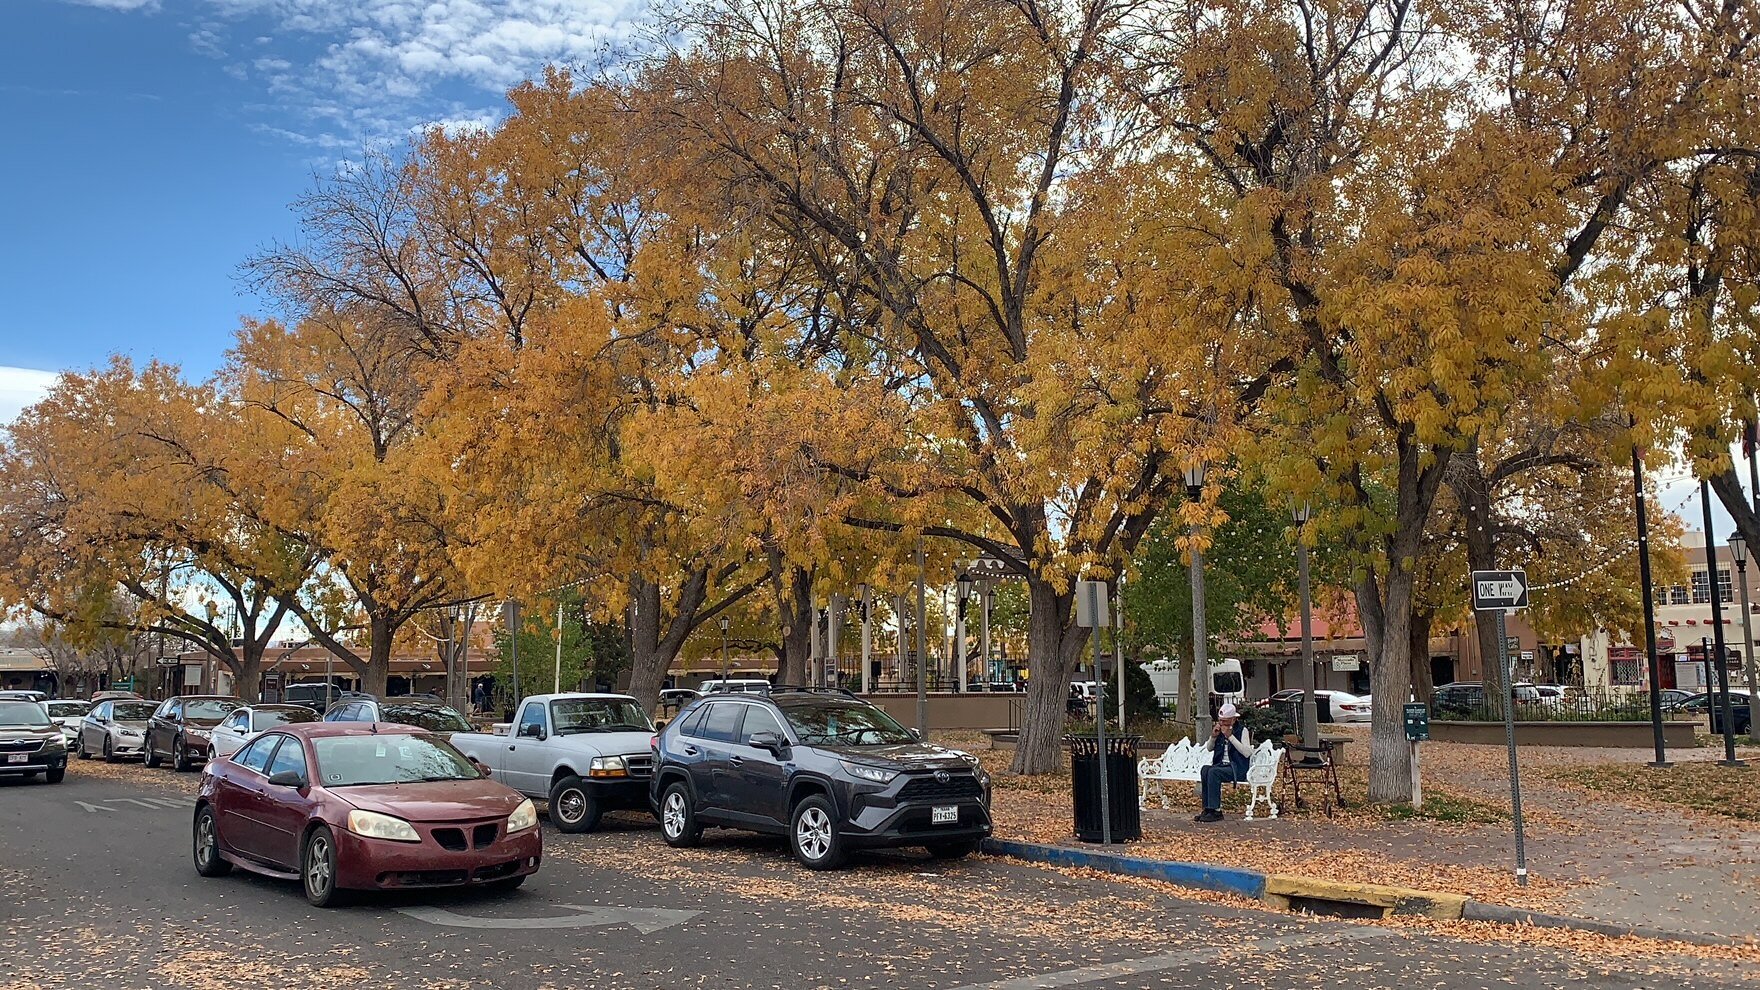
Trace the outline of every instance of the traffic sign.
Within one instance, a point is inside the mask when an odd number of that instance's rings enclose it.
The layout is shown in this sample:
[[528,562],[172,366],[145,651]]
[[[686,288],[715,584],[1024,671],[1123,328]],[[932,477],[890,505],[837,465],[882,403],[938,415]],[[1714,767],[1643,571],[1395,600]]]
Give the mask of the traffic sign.
[[1077,614],[1077,626],[1081,628],[1094,628],[1102,629],[1110,627],[1109,606],[1110,595],[1104,582],[1083,580],[1076,583],[1075,601]]
[[1425,741],[1430,738],[1429,725],[1429,710],[1426,704],[1420,703],[1406,703],[1403,708],[1405,730],[1408,740],[1415,741]]
[[1518,570],[1502,571],[1472,571],[1473,606],[1475,610],[1504,610],[1527,607],[1529,603],[1529,588],[1525,572]]

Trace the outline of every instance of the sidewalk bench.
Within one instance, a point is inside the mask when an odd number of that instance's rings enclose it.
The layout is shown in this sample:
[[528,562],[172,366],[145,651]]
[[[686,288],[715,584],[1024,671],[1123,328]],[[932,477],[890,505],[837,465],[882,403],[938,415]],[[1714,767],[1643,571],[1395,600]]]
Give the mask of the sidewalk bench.
[[[1144,758],[1139,761],[1139,805],[1146,808],[1152,791],[1163,810],[1169,807],[1164,783],[1171,782],[1196,784],[1200,780],[1201,768],[1210,761],[1211,755],[1205,748],[1193,745],[1190,740],[1182,739],[1158,758]],[[1272,795],[1282,750],[1267,740],[1257,746],[1250,760],[1246,781],[1233,783],[1246,783],[1251,789],[1251,798],[1245,817],[1248,821],[1254,819],[1257,805],[1262,801],[1269,807],[1269,818],[1278,818],[1278,807]]]

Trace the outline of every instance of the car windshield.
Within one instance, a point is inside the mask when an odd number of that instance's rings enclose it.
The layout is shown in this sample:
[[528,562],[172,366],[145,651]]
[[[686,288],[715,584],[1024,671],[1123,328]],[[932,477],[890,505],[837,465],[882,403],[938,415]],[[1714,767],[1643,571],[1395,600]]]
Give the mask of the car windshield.
[[113,705],[113,719],[121,721],[144,721],[150,719],[156,707],[152,702],[118,702]]
[[319,721],[317,714],[305,708],[290,708],[286,709],[254,709],[252,721],[254,729],[261,731],[282,725]]
[[380,733],[322,737],[312,740],[317,762],[317,780],[327,787],[337,787],[479,779],[479,773],[462,754],[441,739],[425,735]]
[[471,725],[461,714],[447,707],[435,705],[386,705],[381,708],[381,721],[410,725],[436,732],[455,732],[470,731]]
[[912,743],[916,738],[878,707],[858,702],[815,700],[781,705],[783,714],[805,745],[873,746]]
[[47,710],[52,717],[74,717],[86,715],[90,708],[87,703],[76,701],[58,701],[47,703]]
[[33,702],[0,701],[0,726],[41,726],[50,724],[49,719],[43,707]]
[[184,718],[192,720],[206,720],[219,721],[238,708],[240,704],[235,701],[219,699],[199,699],[186,702],[183,709]]
[[604,699],[566,699],[551,701],[551,714],[556,734],[626,731],[653,731],[653,725],[639,704],[629,699],[608,698]]

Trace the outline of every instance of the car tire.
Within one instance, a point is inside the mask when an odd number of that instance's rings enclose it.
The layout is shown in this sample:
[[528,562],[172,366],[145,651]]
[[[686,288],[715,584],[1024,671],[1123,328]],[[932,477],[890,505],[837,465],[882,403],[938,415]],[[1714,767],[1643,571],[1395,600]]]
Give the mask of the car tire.
[[173,771],[180,773],[188,772],[192,769],[192,765],[188,758],[187,748],[182,737],[178,737],[173,740],[173,745],[171,757]]
[[64,780],[66,771],[64,766],[48,770],[44,773],[45,779],[48,784],[59,784]]
[[795,807],[790,817],[789,840],[791,849],[800,864],[812,870],[834,870],[843,864],[846,854],[836,820],[836,812],[830,801],[822,795],[811,795],[800,801]]
[[976,852],[980,846],[979,840],[963,840],[959,841],[932,844],[925,847],[931,857],[938,860],[953,860],[962,859]]
[[338,906],[345,902],[346,894],[336,887],[337,855],[334,835],[327,826],[320,825],[309,832],[303,844],[301,860],[301,878],[302,888],[309,903],[320,908]]
[[103,758],[106,763],[114,763],[118,762],[118,758],[114,755],[112,739],[106,734],[103,750]]
[[85,741],[85,737],[83,731],[78,736],[75,749],[79,759],[84,760],[90,759],[91,757],[86,748]]
[[146,768],[155,769],[162,765],[162,760],[158,753],[153,741],[153,737],[150,732],[145,739],[143,761]]
[[678,848],[687,848],[697,846],[701,840],[702,828],[696,821],[688,786],[682,781],[674,781],[667,788],[661,798],[660,820],[663,838],[668,845]]
[[591,832],[596,828],[602,815],[602,809],[578,776],[568,775],[558,780],[553,786],[549,794],[549,817],[559,830],[565,833],[575,834]]
[[224,877],[232,871],[232,864],[220,853],[218,820],[210,805],[204,804],[198,809],[192,827],[192,854],[198,875],[209,878]]

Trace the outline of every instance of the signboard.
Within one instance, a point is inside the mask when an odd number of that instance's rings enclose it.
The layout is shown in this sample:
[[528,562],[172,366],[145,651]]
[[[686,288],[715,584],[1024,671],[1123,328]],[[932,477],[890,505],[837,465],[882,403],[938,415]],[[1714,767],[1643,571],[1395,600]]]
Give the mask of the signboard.
[[173,657],[162,656],[155,659],[155,665],[163,667],[174,667],[182,665],[179,657]]
[[1524,661],[1531,661],[1535,659],[1535,653],[1532,651],[1520,651],[1520,659]]
[[1411,741],[1425,741],[1430,738],[1428,705],[1421,703],[1406,703],[1403,708],[1406,737]]
[[1473,606],[1475,610],[1503,610],[1527,607],[1529,602],[1529,589],[1525,572],[1518,570],[1502,571],[1472,571]]
[[1353,672],[1360,671],[1361,665],[1359,655],[1336,655],[1331,658],[1331,669],[1336,672]]
[[1520,652],[1520,637],[1510,636],[1505,637],[1506,649],[1512,656]]
[[1109,592],[1105,582],[1084,580],[1076,582],[1075,599],[1077,615],[1077,626],[1081,628],[1106,628],[1110,626],[1109,607]]

